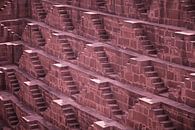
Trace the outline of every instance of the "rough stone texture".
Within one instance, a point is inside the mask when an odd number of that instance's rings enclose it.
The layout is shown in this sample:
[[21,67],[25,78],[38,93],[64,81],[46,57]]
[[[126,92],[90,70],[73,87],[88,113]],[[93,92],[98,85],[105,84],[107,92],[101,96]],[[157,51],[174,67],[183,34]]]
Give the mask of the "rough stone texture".
[[195,3],[191,0],[173,0],[171,1],[161,0],[63,0],[0,0],[0,129],[29,130],[60,130],[64,129],[71,130],[195,130],[195,43],[194,19]]

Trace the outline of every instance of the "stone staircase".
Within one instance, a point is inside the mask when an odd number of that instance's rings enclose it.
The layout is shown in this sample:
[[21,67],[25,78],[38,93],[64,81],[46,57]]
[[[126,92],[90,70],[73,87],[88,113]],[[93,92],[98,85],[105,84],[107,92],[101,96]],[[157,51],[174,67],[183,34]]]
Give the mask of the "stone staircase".
[[34,0],[33,3],[34,10],[35,16],[34,17],[41,21],[45,21],[43,20],[45,19],[47,14],[43,7],[43,6],[40,0]]
[[112,66],[109,62],[108,58],[105,52],[103,47],[96,47],[95,50],[95,52],[101,65],[103,70],[106,75],[111,76],[111,77],[116,76],[116,72],[115,74],[113,67],[112,69]]
[[69,128],[72,130],[81,130],[80,127],[79,123],[77,119],[74,111],[73,110],[71,105],[67,104],[68,105],[63,105],[62,108],[63,111],[65,116],[66,124],[68,127]]
[[30,55],[30,59],[35,70],[36,74],[37,77],[40,78],[44,78],[46,74],[45,73],[43,66],[42,66],[39,58],[36,52],[31,52],[33,53],[30,53],[29,57]]
[[145,0],[134,0],[135,6],[138,12],[140,13],[141,17],[144,17],[144,19],[147,15],[147,10],[145,4],[147,4],[143,1]]
[[63,30],[65,30],[72,31],[74,28],[71,18],[68,12],[65,7],[57,7],[58,9],[58,11],[62,20],[62,21],[64,24]]
[[33,85],[35,86],[30,86],[30,91],[33,98],[39,111],[42,112],[46,110],[47,108],[46,104],[45,99],[44,99],[41,91],[37,85]]
[[115,98],[114,97],[114,96],[110,87],[108,83],[104,85],[101,85],[99,88],[103,97],[107,102],[109,107],[110,107],[112,114],[112,116],[116,117],[121,118],[121,117],[123,114],[122,110],[120,109],[118,104]]
[[69,41],[63,38],[60,38],[59,41],[62,46],[62,53],[65,54],[65,59],[70,60],[76,60],[76,57],[74,52],[70,44],[70,43],[67,42]]
[[182,0],[180,1],[182,8],[183,6],[183,10],[187,12],[187,13],[191,19],[195,20],[195,2],[194,2],[191,0]]
[[36,40],[39,47],[43,47],[46,43],[46,42],[40,30],[39,29],[38,25],[33,25],[32,27],[31,25],[31,30]]
[[105,29],[104,28],[103,20],[100,19],[99,15],[92,15],[91,17],[93,24],[94,25],[98,35],[100,39],[100,40],[105,41],[109,39],[109,37]]
[[136,37],[137,38],[138,38],[140,42],[143,47],[143,50],[144,48],[146,54],[150,56],[157,57],[157,50],[155,46],[151,43],[146,34],[146,33],[143,28],[140,24],[136,24],[134,28],[134,30],[136,34],[135,33]]
[[106,11],[106,5],[107,1],[105,0],[96,0],[96,4],[99,10],[102,11]]
[[164,128],[164,130],[176,130],[176,128],[173,123],[170,119],[168,115],[166,113],[163,108],[159,108],[157,109],[153,109],[153,111],[155,114],[157,118],[160,123],[160,125],[161,123]]
[[157,71],[155,71],[154,67],[150,61],[148,61],[144,67],[145,74],[151,81],[154,87],[154,89],[153,87],[155,93],[160,94],[158,93],[163,93],[168,91],[168,90],[167,86],[166,88],[163,81],[159,76]]
[[3,104],[7,118],[8,124],[12,127],[16,127],[18,125],[19,121],[19,120],[16,113],[13,105],[11,101],[9,100],[5,101],[4,100]]
[[73,79],[69,70],[68,71],[68,67],[64,67],[62,71],[61,72],[62,79],[63,79],[66,84],[67,87],[70,95],[72,98],[75,98],[73,97],[79,93],[78,87]]
[[4,5],[0,7],[0,12],[4,10],[5,10],[6,7],[10,6],[11,7],[12,0],[5,0],[3,4]]
[[30,122],[29,125],[29,130],[41,130],[40,126],[36,123],[38,122],[33,121],[35,122]]
[[9,85],[10,83],[11,88],[14,93],[18,93],[20,89],[20,86],[16,76],[15,73],[14,69],[8,69],[7,71],[6,69],[6,74],[8,79]]
[[0,26],[0,37],[2,37],[2,39],[0,41],[1,42],[16,41],[21,39],[18,34],[12,31],[12,29],[8,28],[8,27],[1,23]]

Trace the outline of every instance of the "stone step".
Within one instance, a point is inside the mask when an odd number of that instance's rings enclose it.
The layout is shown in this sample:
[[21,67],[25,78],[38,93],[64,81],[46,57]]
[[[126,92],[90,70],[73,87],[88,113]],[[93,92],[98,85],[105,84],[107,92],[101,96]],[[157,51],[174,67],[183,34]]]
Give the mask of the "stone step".
[[164,127],[172,127],[173,125],[173,123],[169,120],[165,120],[167,121],[161,121],[160,123],[164,125]]
[[29,125],[30,129],[34,129],[32,130],[37,129],[39,128],[39,125],[37,124],[31,124]]
[[167,114],[161,114],[163,115],[159,115],[155,116],[157,117],[159,121],[165,121],[169,119]]
[[156,108],[158,109],[153,109],[153,110],[156,115],[160,115],[164,114],[164,110],[161,108]]
[[145,72],[146,76],[151,77],[158,76],[158,73],[155,71],[147,71]]
[[109,93],[102,93],[102,95],[104,98],[111,99],[113,98],[113,94],[111,92]]
[[168,91],[168,88],[164,87],[160,87],[156,88],[156,91],[159,93],[163,93]]

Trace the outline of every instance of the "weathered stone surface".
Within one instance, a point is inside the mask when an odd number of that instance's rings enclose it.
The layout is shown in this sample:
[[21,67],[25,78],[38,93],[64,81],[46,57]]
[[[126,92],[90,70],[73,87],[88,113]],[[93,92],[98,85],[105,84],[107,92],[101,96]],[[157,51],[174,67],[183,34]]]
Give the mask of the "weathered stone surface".
[[191,0],[176,1],[155,0],[54,0],[0,0],[0,129],[33,130],[33,129],[48,130],[162,130],[195,130],[195,52],[194,9],[195,3]]

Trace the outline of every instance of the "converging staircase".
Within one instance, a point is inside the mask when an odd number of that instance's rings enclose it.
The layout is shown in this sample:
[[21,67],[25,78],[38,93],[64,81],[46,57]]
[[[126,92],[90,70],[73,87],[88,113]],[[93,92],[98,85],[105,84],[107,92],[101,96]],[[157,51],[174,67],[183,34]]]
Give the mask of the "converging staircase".
[[100,40],[105,41],[109,39],[109,37],[104,27],[103,21],[104,20],[100,19],[99,15],[92,15],[91,17],[93,24],[95,27],[95,32],[96,30],[98,35],[100,39]]
[[32,63],[35,70],[36,74],[38,78],[42,78],[45,77],[45,72],[43,66],[42,66],[39,58],[36,52],[32,52],[31,54],[30,52],[30,59]]
[[106,0],[96,0],[96,4],[99,10],[102,11],[106,11],[106,2],[107,4]]
[[36,106],[37,106],[39,111],[42,112],[46,110],[47,108],[46,104],[45,99],[44,99],[41,91],[37,85],[32,86],[30,87],[30,91],[34,100],[35,100]]
[[162,80],[159,76],[157,70],[156,72],[151,62],[149,60],[148,62],[144,67],[145,74],[151,81],[154,86],[154,92],[158,94],[161,93],[167,92],[168,90],[167,86],[166,88]]
[[163,108],[159,108],[157,109],[153,109],[154,112],[157,118],[160,123],[160,125],[161,123],[164,128],[164,130],[176,130],[176,128],[173,123],[170,119],[168,115],[166,113]]
[[44,19],[45,19],[47,14],[43,7],[42,2],[39,0],[35,0],[33,1],[33,5],[34,9],[33,7],[34,11],[33,9],[34,13],[33,11],[34,16],[37,20],[44,21]]
[[75,97],[73,96],[79,93],[78,87],[73,79],[69,70],[68,71],[68,67],[67,67],[63,68],[63,70],[61,72],[62,79],[63,79],[66,85],[70,95],[73,97]]
[[63,30],[67,30],[72,31],[74,28],[71,18],[68,12],[65,8],[66,7],[58,7],[58,9],[60,16],[62,19],[62,21],[64,24]]
[[67,105],[62,106],[62,109],[65,115],[66,124],[68,127],[69,128],[73,130],[81,130],[80,127],[80,126],[75,114],[71,105],[67,104]]
[[61,56],[65,59],[70,60],[76,60],[76,57],[74,52],[70,44],[70,43],[67,42],[69,41],[63,38],[60,38],[59,41],[62,46],[62,54],[64,54],[64,56]]
[[7,117],[8,123],[12,128],[17,126],[19,122],[19,120],[16,113],[12,103],[9,99],[8,101],[4,101],[4,104],[3,104],[5,111]]
[[98,59],[99,60],[105,74],[112,77],[112,76],[116,76],[116,72],[115,74],[113,67],[112,69],[112,66],[109,62],[108,58],[105,52],[103,47],[96,47],[95,50],[96,55],[97,53]]
[[146,54],[148,54],[150,56],[156,57],[157,55],[157,50],[155,46],[151,43],[146,34],[146,33],[140,24],[137,24],[134,29],[135,33],[136,31],[136,36],[139,40],[141,44],[142,45],[144,50],[145,50]]
[[39,29],[38,25],[33,25],[32,27],[31,25],[31,30],[33,34],[35,39],[36,39],[37,43],[37,44],[39,47],[43,47],[46,43],[45,39],[44,39],[42,34],[40,30]]
[[20,86],[16,76],[15,73],[14,69],[8,69],[7,71],[6,69],[6,73],[8,80],[9,84],[13,92],[15,93],[19,92],[20,88]]
[[20,38],[18,34],[12,31],[12,29],[8,28],[8,27],[1,23],[0,26],[0,37],[2,37],[0,41],[1,42],[15,41],[20,40]]
[[184,11],[186,11],[190,18],[194,20],[195,18],[195,2],[194,2],[191,0],[181,0],[180,2],[182,5]]
[[4,10],[9,6],[11,7],[12,1],[13,0],[4,0],[3,6],[0,7],[0,12]]
[[145,0],[134,0],[137,11],[139,12],[141,16],[145,18],[147,15],[147,10],[145,4],[147,4],[143,1]]
[[117,103],[116,99],[115,99],[111,89],[109,86],[109,84],[104,85],[100,86],[100,88],[99,88],[104,99],[107,101],[108,105],[110,108],[112,112],[113,116],[120,118],[121,118],[121,117],[123,114],[122,110],[120,109]]

